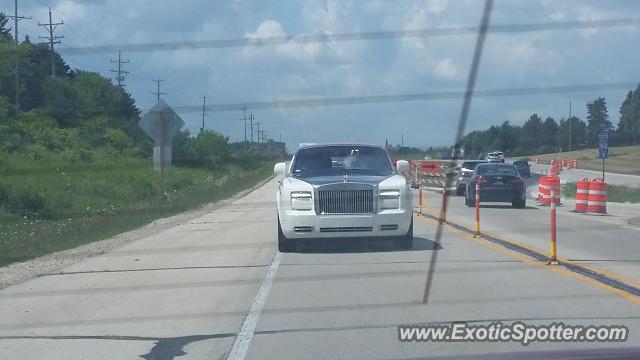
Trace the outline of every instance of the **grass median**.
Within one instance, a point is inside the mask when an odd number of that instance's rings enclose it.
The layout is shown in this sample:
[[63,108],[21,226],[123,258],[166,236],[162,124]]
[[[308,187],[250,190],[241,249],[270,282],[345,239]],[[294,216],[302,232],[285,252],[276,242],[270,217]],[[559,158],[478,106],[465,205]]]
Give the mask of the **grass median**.
[[[612,185],[607,185],[607,198],[609,202],[626,203],[640,203],[640,188],[636,188],[624,186]],[[563,196],[571,198],[575,198],[577,185],[576,183],[567,183],[562,186],[562,192]]]
[[150,161],[137,158],[98,159],[90,164],[69,164],[57,158],[44,158],[37,161],[19,156],[13,156],[0,162],[0,170],[7,175],[0,182],[0,195],[3,199],[0,209],[0,266],[79,246],[134,229],[158,219],[196,208],[202,205],[227,198],[268,178],[272,173],[271,162],[256,161],[250,166],[240,166],[228,165],[215,170],[192,168],[171,167],[165,172],[163,193],[160,189],[160,179],[158,173],[151,169]]
[[[605,160],[605,171],[616,173],[636,175],[640,175],[640,166],[637,165],[640,163],[640,146],[623,146],[619,147],[609,147],[609,159]],[[602,171],[602,161],[599,157],[599,151],[596,147],[595,149],[586,149],[568,152],[537,155],[528,156],[529,159],[539,158],[542,163],[547,164],[553,159],[560,160],[578,160],[578,168],[598,171]]]

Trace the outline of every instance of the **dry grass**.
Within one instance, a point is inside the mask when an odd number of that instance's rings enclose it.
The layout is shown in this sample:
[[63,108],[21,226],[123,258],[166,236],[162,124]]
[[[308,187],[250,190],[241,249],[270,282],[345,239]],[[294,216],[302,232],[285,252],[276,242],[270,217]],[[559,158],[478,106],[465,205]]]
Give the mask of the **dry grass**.
[[[605,170],[609,172],[620,173],[625,174],[640,175],[640,146],[624,146],[622,147],[613,147],[609,148],[609,159],[605,160]],[[598,158],[599,154],[597,149],[586,149],[582,150],[550,154],[535,155],[528,157],[532,160],[538,157],[541,163],[549,163],[551,159],[562,160],[578,160],[578,168],[600,171],[602,170],[602,160]]]

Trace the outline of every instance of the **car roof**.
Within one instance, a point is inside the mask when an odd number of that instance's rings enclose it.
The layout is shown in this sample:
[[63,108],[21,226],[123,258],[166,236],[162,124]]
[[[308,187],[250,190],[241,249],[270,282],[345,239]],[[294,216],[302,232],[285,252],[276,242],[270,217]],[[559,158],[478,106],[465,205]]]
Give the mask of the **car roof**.
[[300,146],[295,152],[294,157],[301,150],[315,148],[331,147],[340,146],[347,146],[364,147],[368,147],[381,149],[387,152],[384,146],[370,144],[354,143],[326,143],[324,144],[300,144]]
[[310,148],[321,147],[342,146],[358,146],[369,147],[384,148],[384,146],[372,144],[358,143],[311,143],[307,144],[303,143],[304,144],[300,144],[300,148]]
[[514,165],[505,163],[497,162],[488,162],[480,164],[475,168],[482,166],[482,167],[487,166],[503,166],[514,167],[512,166]]

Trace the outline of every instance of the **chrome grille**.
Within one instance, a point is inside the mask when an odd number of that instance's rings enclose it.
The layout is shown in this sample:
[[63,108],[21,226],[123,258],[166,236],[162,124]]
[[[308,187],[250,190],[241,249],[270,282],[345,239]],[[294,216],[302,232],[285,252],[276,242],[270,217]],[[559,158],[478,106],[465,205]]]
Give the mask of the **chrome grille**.
[[338,190],[318,190],[318,214],[370,214],[374,212],[374,193],[372,189],[360,190],[351,190],[342,189]]

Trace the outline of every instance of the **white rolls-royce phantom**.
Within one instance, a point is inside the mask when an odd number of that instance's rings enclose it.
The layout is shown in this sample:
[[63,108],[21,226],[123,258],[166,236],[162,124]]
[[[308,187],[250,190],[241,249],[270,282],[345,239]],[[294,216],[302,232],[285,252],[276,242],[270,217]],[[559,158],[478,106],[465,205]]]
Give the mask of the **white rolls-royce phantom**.
[[300,239],[361,237],[373,239],[387,238],[392,239],[396,248],[407,249],[413,247],[413,208],[411,191],[405,177],[400,174],[409,170],[408,161],[399,160],[394,168],[384,147],[369,145],[353,145],[331,144],[329,145],[307,145],[299,147],[288,167],[286,163],[279,163],[274,166],[274,171],[280,179],[276,196],[278,217],[278,247],[281,252],[296,251]]

